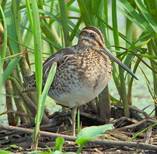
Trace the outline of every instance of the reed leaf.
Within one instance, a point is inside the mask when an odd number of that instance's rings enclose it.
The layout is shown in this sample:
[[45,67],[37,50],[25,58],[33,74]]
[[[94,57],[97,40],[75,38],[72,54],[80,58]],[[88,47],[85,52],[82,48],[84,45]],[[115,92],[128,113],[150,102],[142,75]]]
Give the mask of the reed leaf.
[[67,11],[65,3],[65,1],[61,0],[59,0],[59,5],[60,9],[61,19],[62,25],[61,23],[64,35],[65,46],[68,46],[69,44],[69,30],[68,23],[67,12],[65,11]]
[[39,13],[38,6],[36,1],[30,1],[32,2],[31,4],[29,0],[26,0],[27,6],[27,10],[31,27],[33,33],[34,41],[34,48],[35,66],[35,75],[37,90],[37,95],[38,103],[37,107],[36,124],[34,134],[34,148],[37,149],[38,144],[39,130],[40,126],[40,122],[41,122],[39,113],[43,110],[45,109],[41,108],[42,107],[41,100],[40,100],[42,92],[42,48],[41,31],[40,24]]
[[0,96],[1,94],[2,85],[4,84],[3,79],[3,69],[4,59],[6,55],[7,45],[7,28],[5,16],[3,10],[1,6],[0,7],[0,12],[3,23],[3,27],[1,27],[0,31],[3,42],[1,45],[0,60]]
[[120,2],[119,0],[120,4],[119,6],[122,10],[125,16],[129,19],[134,23],[135,23],[143,29],[147,31],[152,32],[153,30],[151,26],[149,25],[147,21],[146,22],[144,17],[143,19],[143,15],[137,12],[137,10],[135,10],[133,6],[130,4],[128,0],[120,0]]

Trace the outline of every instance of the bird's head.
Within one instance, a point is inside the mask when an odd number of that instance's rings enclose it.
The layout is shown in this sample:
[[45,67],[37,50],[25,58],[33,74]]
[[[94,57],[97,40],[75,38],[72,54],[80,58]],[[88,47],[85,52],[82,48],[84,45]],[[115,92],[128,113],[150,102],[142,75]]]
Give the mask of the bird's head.
[[79,41],[78,42],[80,46],[89,46],[95,48],[96,51],[100,52],[104,52],[108,57],[119,65],[130,74],[135,78],[137,79],[137,78],[133,72],[125,65],[116,57],[113,55],[112,54],[106,47],[104,43],[104,41],[102,33],[98,28],[92,26],[88,26],[88,27],[83,28],[80,33],[79,37]]
[[98,48],[100,47],[103,48],[104,46],[104,41],[103,36],[100,30],[95,27],[89,26],[84,28],[83,28],[80,33],[79,38],[79,43],[80,45],[89,46],[99,47]]

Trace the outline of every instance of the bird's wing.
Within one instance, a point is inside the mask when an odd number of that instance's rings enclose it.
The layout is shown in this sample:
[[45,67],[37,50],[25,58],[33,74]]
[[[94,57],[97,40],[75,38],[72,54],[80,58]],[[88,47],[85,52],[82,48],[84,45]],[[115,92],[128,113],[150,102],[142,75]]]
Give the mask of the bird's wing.
[[[51,67],[54,62],[58,63],[57,64],[57,68],[60,65],[65,58],[66,57],[69,55],[69,56],[75,54],[74,49],[75,48],[65,48],[58,51],[58,52],[46,59],[44,63],[43,64],[43,84],[45,83],[49,73]],[[33,74],[33,75],[25,77],[24,78],[24,90],[23,90],[24,92],[32,90],[34,91],[36,87],[35,82],[36,84],[35,79],[35,74]]]
[[43,64],[43,77],[46,78],[47,78],[48,74],[53,63],[56,62],[57,64],[57,68],[61,63],[62,65],[62,63],[65,58],[65,57],[75,54],[74,49],[72,48],[65,48],[60,50],[55,54],[46,59],[44,63]]

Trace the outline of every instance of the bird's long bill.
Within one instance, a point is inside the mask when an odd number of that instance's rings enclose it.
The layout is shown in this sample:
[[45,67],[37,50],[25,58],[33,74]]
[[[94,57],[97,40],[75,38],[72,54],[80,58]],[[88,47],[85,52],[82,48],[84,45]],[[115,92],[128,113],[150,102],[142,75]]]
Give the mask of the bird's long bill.
[[113,55],[111,53],[108,49],[104,48],[102,51],[107,55],[108,55],[110,59],[114,61],[119,65],[130,74],[136,79],[138,80],[138,79],[132,71],[124,64],[116,57]]

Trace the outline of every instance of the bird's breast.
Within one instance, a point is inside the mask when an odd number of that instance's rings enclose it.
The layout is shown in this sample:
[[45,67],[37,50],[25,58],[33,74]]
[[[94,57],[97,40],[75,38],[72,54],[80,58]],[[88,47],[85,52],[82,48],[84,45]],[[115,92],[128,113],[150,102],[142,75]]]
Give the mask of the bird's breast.
[[103,57],[100,53],[94,53],[88,52],[83,54],[78,54],[74,57],[70,57],[66,59],[65,63],[62,64],[57,70],[55,78],[52,86],[49,92],[49,95],[59,102],[62,105],[70,107],[79,106],[88,102],[95,98],[106,86],[111,77],[111,64],[107,56]]

